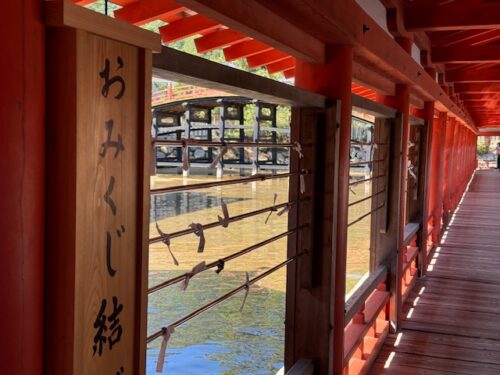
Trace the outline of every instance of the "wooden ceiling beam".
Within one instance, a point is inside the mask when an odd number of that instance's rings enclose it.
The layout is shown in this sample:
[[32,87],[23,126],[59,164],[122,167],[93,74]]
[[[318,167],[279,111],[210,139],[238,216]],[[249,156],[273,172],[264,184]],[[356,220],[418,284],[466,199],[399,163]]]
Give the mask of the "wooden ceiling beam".
[[473,82],[461,83],[454,83],[454,91],[457,93],[489,93],[500,94],[500,83]]
[[164,79],[209,88],[220,90],[233,94],[252,98],[275,104],[324,108],[327,100],[324,96],[283,83],[234,68],[167,47],[163,47],[161,53],[153,54],[153,76]]
[[405,26],[408,31],[432,31],[455,30],[486,29],[496,29],[500,28],[500,4],[496,2],[486,3],[475,3],[468,5],[435,5],[413,6],[407,8],[405,12]]
[[256,40],[247,40],[249,41],[244,41],[223,49],[223,51],[226,61],[233,61],[237,59],[242,58],[248,57],[263,52],[268,51],[273,48],[269,46]]
[[287,79],[291,79],[295,77],[295,68],[290,69],[286,70],[283,73],[284,77]]
[[289,57],[289,58],[270,64],[266,66],[267,69],[269,74],[273,74],[281,72],[295,68],[296,61],[294,57]]
[[200,14],[196,14],[196,15],[175,21],[159,28],[160,33],[163,43],[171,43],[184,38],[194,35],[215,30],[221,26],[216,22]]
[[453,47],[443,47],[433,48],[432,53],[433,61],[447,63],[477,63],[500,62],[500,45],[480,45],[482,46]]
[[479,70],[468,69],[464,70],[460,70],[448,72],[445,73],[445,78],[447,82],[500,82],[500,69],[483,69]]
[[229,5],[227,0],[175,0],[180,4],[209,17],[230,28],[235,30],[304,61],[315,63],[323,63],[325,59],[325,43],[305,32],[299,27],[287,21],[281,16],[270,11],[267,7],[253,0],[232,0]]
[[222,30],[217,30],[212,33],[203,36],[195,39],[194,42],[198,53],[205,53],[213,50],[218,48],[225,47],[250,39],[250,38],[236,31],[229,29],[224,29]]
[[185,10],[187,8],[169,0],[143,0],[127,5],[120,9],[113,11],[116,18],[123,20],[136,25],[142,25],[154,20],[172,16]]
[[500,100],[500,93],[496,94],[490,94],[470,93],[461,93],[463,94],[459,94],[460,99],[464,101],[475,101],[480,100],[478,101],[489,100]]
[[283,60],[289,57],[289,55],[280,51],[274,49],[269,51],[259,53],[259,54],[248,57],[247,61],[249,68],[255,68],[272,63]]

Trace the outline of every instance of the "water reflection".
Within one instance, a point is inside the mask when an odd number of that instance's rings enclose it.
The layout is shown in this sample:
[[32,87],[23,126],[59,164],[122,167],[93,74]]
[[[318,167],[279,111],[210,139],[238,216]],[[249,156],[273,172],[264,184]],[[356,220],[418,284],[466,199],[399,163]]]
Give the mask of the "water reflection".
[[[220,206],[222,201],[222,197],[212,195],[202,192],[191,192],[174,192],[166,194],[151,196],[150,222],[163,219],[169,217],[173,217],[200,210],[203,210]],[[224,200],[226,204],[243,200],[244,198],[225,197]]]
[[[284,324],[284,313],[285,293],[258,286],[252,288],[243,311],[239,312],[243,294],[237,295],[176,329],[169,342],[169,347],[163,373],[179,375],[204,374],[275,374],[281,367],[283,362]],[[149,298],[149,327],[160,327],[183,316],[192,310],[209,301],[214,299],[245,280],[244,272],[234,272],[219,276],[212,271],[208,271],[193,278],[187,291],[182,293],[176,288],[155,293]],[[160,339],[148,345],[147,358],[147,374],[154,374],[157,356],[160,345]],[[161,272],[155,272],[150,277],[150,282],[155,283],[165,279],[166,275]]]
[[[163,374],[275,374],[283,365],[286,273],[283,269],[253,285],[243,312],[239,312],[243,294],[235,296],[178,328],[171,338]],[[197,275],[190,281],[188,290],[183,292],[175,285],[150,295],[148,310],[148,335],[244,283],[246,271],[252,278],[286,259],[287,240],[284,238],[227,263],[219,276],[212,269]],[[152,220],[156,209],[159,226],[168,233],[185,228],[192,222],[206,223],[216,221],[221,212],[220,204],[222,199],[228,204],[229,214],[233,216],[252,211],[272,205],[274,193],[278,193],[277,204],[288,200],[288,178],[226,187],[202,189],[196,191],[164,195],[152,200]],[[194,234],[173,239],[171,246],[180,263],[179,267],[174,266],[163,244],[159,243],[150,245],[150,287],[189,270],[201,261],[211,262],[287,230],[287,219],[284,215],[279,217],[274,214],[268,224],[264,224],[267,213],[230,224],[228,228],[218,227],[205,231],[206,243],[205,253],[199,254],[195,251],[199,240]],[[161,338],[147,346],[147,374],[154,374]],[[155,187],[181,185],[187,181],[177,176],[159,176],[152,181]],[[189,183],[212,181],[213,177],[194,176],[189,178]],[[153,222],[150,227],[150,236],[157,235]]]

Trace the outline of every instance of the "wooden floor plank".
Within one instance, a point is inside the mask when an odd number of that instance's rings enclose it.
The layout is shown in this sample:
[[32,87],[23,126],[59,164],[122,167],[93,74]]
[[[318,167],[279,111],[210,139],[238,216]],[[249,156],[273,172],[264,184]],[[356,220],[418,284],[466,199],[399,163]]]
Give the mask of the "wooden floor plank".
[[372,374],[500,374],[500,218],[500,173],[496,171],[480,171],[476,174],[444,233],[445,237],[435,251],[424,278],[418,279],[403,308],[404,317],[400,332],[389,336],[372,369]]

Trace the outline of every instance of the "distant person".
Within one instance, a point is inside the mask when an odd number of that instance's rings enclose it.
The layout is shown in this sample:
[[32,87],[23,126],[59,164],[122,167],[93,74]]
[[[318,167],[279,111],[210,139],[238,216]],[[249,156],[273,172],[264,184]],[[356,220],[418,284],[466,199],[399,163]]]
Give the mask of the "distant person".
[[500,142],[498,143],[497,144],[496,148],[497,160],[497,164],[496,169],[500,169]]

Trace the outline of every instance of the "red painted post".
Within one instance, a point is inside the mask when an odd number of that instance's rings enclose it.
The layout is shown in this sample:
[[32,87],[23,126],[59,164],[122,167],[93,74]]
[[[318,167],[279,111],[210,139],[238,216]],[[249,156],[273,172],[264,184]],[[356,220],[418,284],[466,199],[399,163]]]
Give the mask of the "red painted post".
[[[400,205],[401,209],[399,215],[398,255],[397,256],[398,272],[403,269],[403,262],[404,260],[402,255],[403,247],[405,223],[406,211],[406,201],[407,191],[406,187],[407,183],[408,153],[409,129],[410,92],[409,85],[396,84],[395,104],[398,110],[403,114],[402,131],[402,146],[400,180]],[[396,328],[400,328],[402,313],[402,302],[401,298],[402,286],[400,282],[399,282],[396,289],[397,291],[396,302],[394,319],[396,324]],[[403,275],[398,273],[398,279]]]
[[447,126],[445,148],[445,159],[443,175],[444,176],[443,183],[443,221],[445,225],[447,223],[450,207],[450,191],[452,187],[453,183],[451,178],[452,174],[451,171],[453,163],[453,153],[454,141],[456,126],[455,118],[449,118]]
[[442,111],[439,115],[438,123],[439,121],[438,129],[439,127],[438,153],[436,159],[434,162],[436,167],[435,203],[433,211],[435,228],[433,234],[433,241],[435,244],[439,244],[440,239],[442,215],[443,211],[443,191],[445,148],[445,144],[447,133],[447,113]]
[[338,192],[336,234],[336,246],[335,291],[335,304],[333,308],[334,315],[333,330],[333,361],[330,373],[341,375],[343,369],[344,319],[347,235],[347,209],[348,201],[349,161],[352,107],[351,101],[352,68],[353,48],[346,46],[328,46],[326,52],[327,62],[322,65],[313,64],[297,61],[295,82],[297,86],[322,94],[330,98],[341,100],[341,105],[339,131],[339,158],[338,163],[339,169],[337,190]]
[[0,167],[2,174],[0,185],[0,300],[3,306],[0,314],[2,321],[2,343],[0,347],[0,366],[2,374],[30,375],[42,373],[44,230],[44,150],[45,146],[44,111],[44,30],[41,12],[42,0],[17,0],[2,3],[3,57],[0,61],[1,82],[0,99],[0,148],[2,152]]
[[424,107],[424,116],[427,123],[427,153],[425,183],[424,200],[422,210],[422,230],[421,241],[419,244],[420,249],[419,258],[419,269],[421,277],[425,274],[427,263],[428,227],[429,216],[433,211],[433,205],[435,201],[435,190],[434,188],[436,176],[433,160],[437,155],[438,150],[436,150],[438,134],[436,130],[438,125],[434,118],[435,102],[425,102]]

